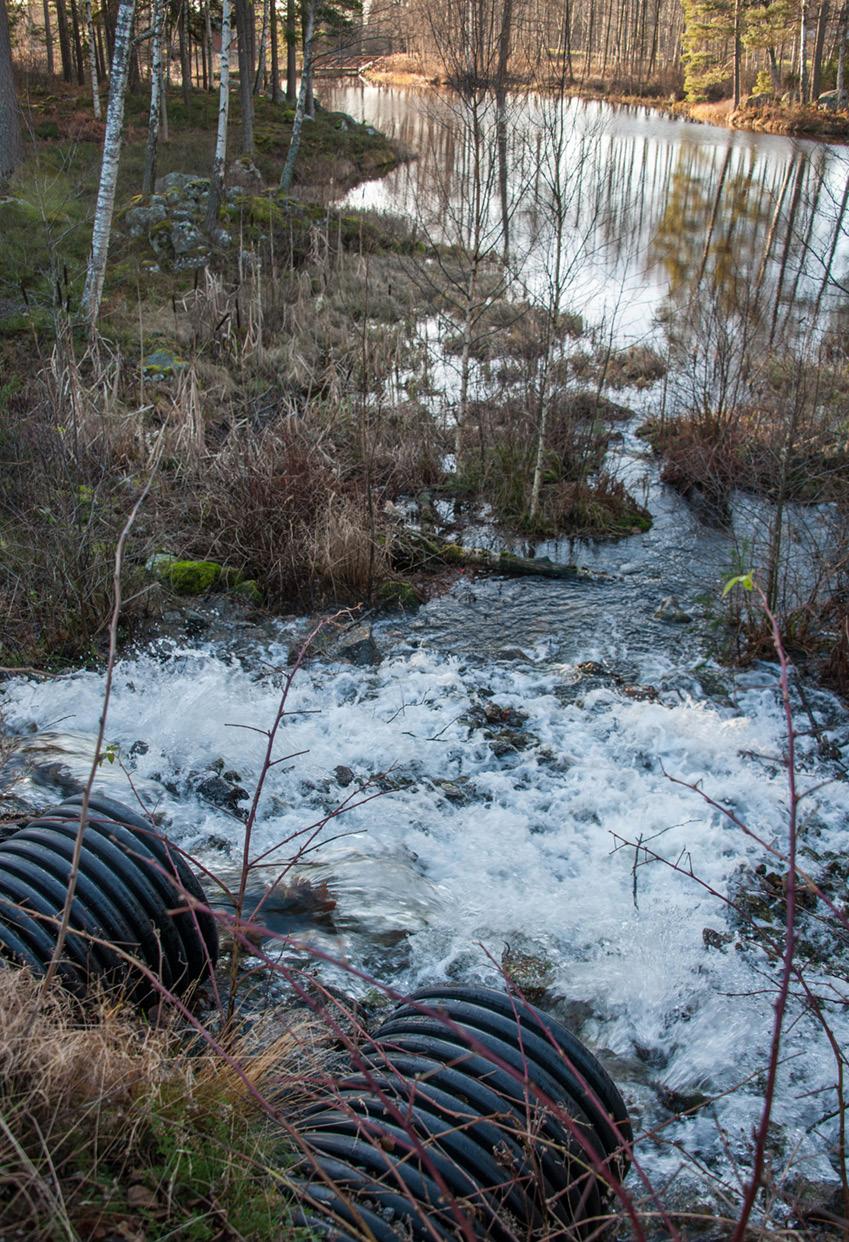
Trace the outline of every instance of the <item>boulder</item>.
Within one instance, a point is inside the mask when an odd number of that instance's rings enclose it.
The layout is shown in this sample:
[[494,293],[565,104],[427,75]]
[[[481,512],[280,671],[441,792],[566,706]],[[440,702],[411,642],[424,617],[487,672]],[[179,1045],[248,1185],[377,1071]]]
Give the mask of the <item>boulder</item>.
[[653,615],[655,619],[668,624],[686,624],[692,621],[692,617],[682,609],[676,596],[671,595],[663,599]]
[[195,173],[178,172],[174,171],[157,178],[155,185],[156,193],[166,193],[171,190],[181,193],[194,183],[205,182],[208,188],[209,180]]
[[183,256],[198,252],[205,244],[203,236],[195,224],[188,220],[175,219],[170,230],[170,239],[175,255]]
[[131,238],[137,239],[147,234],[153,226],[164,221],[167,216],[167,211],[161,196],[153,195],[148,204],[140,204],[129,209],[125,214],[124,223]]
[[[174,352],[167,349],[160,349],[147,354],[142,361],[142,371],[144,378],[150,381],[162,381],[171,379],[186,367],[187,363]],[[157,554],[161,557],[165,554]],[[151,561],[158,559],[154,557]]]
[[[817,99],[817,107],[831,111],[837,111],[842,106],[837,90],[821,93]],[[846,103],[845,94],[844,96],[843,107]]]
[[334,659],[343,660],[358,666],[371,666],[379,664],[382,658],[380,651],[374,639],[371,626],[366,624],[357,626],[343,634],[332,647],[328,654]]
[[243,191],[247,190],[252,193],[261,192],[264,188],[264,183],[262,175],[257,167],[249,157],[242,157],[232,162],[227,171],[226,180],[230,188],[238,188]]

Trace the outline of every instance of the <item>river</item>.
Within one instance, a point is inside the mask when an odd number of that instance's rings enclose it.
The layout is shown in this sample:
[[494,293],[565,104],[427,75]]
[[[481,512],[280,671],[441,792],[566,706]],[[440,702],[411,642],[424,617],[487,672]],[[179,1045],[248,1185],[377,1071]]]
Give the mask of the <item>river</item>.
[[[579,581],[461,577],[449,591],[410,614],[379,618],[373,630],[383,658],[374,666],[310,662],[295,680],[280,753],[306,752],[272,771],[260,809],[256,846],[262,852],[323,817],[363,783],[383,795],[328,822],[323,835],[333,839],[298,866],[299,877],[326,883],[336,909],[298,922],[299,937],[400,988],[445,977],[496,979],[496,963],[526,958],[547,983],[547,1002],[605,1059],[633,1109],[642,1164],[672,1204],[715,1212],[743,1178],[771,1031],[775,968],[711,892],[756,892],[764,850],[700,795],[700,789],[780,850],[787,840],[787,777],[780,760],[785,743],[776,667],[767,662],[737,673],[713,661],[713,621],[723,580],[733,571],[733,540],[703,524],[679,496],[664,486],[629,425],[619,448],[620,469],[644,496],[655,521],[651,531],[613,543],[554,545],[541,550],[586,564],[594,573]],[[137,795],[163,813],[173,835],[213,869],[232,870],[243,830],[240,820],[204,798],[200,778],[223,765],[249,790],[259,771],[263,739],[237,725],[267,726],[273,718],[288,655],[304,628],[299,617],[252,625],[222,604],[119,660],[107,733],[121,762],[102,764],[100,784],[126,801]],[[833,195],[841,152],[777,138],[728,133],[654,115],[574,103],[576,118],[599,117],[607,133],[604,158],[643,172],[625,177],[629,196],[592,279],[606,281],[605,306],[634,292],[617,330],[626,335],[675,292],[675,265],[659,239],[681,169],[700,169],[707,201],[726,152],[764,202],[742,213],[753,239],[769,214],[769,192],[799,163]],[[22,677],[4,682],[0,707],[19,740],[13,793],[28,804],[45,805],[91,761],[103,685],[101,673],[81,671],[45,681]],[[817,1022],[794,997],[779,1082],[773,1160],[791,1165],[793,1179],[836,1187],[833,1056]],[[844,854],[849,786],[836,779],[812,792],[805,802],[803,857],[816,876]],[[333,90],[332,104],[400,135],[414,147],[425,140],[422,99],[384,88],[346,85]],[[825,692],[810,690],[808,700],[833,756],[825,760],[812,735],[799,739],[804,788],[838,775],[849,758],[849,720],[843,707]],[[428,164],[423,159],[350,193],[348,202],[404,211]],[[826,995],[846,995],[846,964],[826,957],[809,967],[809,980]],[[814,263],[793,282],[798,306],[818,296]],[[654,616],[664,597],[674,594],[690,620],[672,624]],[[849,1008],[836,1004],[831,1015],[838,1041],[849,1045]],[[739,497],[735,518],[743,528],[757,519],[758,504]],[[634,850],[639,841],[680,867],[676,871]],[[803,225],[828,251],[827,222]],[[332,976],[354,994],[366,987],[340,970]],[[700,262],[698,244],[683,241],[682,263]],[[740,279],[755,259],[748,245],[739,249]],[[644,409],[657,397],[651,391],[625,395]]]

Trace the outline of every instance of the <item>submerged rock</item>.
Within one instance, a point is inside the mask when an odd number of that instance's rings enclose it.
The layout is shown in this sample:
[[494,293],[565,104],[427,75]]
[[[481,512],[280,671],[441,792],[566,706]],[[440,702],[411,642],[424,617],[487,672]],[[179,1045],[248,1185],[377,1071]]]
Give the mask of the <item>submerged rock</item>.
[[671,595],[663,599],[653,615],[655,619],[668,624],[689,624],[692,620],[692,616],[682,609],[676,596]]

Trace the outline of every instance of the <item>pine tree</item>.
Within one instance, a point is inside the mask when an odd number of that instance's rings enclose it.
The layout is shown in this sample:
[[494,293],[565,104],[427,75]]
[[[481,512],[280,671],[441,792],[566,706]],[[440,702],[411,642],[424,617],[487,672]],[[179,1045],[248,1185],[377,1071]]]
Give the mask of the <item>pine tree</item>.
[[732,75],[733,65],[729,60],[729,49],[733,49],[735,29],[735,0],[683,0],[684,27],[683,48],[684,82],[687,99],[694,102],[705,99],[712,88],[726,82]]
[[0,0],[0,182],[12,173],[23,157],[23,148],[19,115],[13,73],[9,25],[6,7],[6,0]]

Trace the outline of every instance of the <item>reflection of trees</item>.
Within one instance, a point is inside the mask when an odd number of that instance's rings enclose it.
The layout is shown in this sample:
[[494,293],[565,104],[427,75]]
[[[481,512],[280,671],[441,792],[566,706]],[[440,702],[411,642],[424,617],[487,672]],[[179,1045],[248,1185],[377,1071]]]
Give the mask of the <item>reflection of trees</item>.
[[759,265],[771,208],[769,188],[756,174],[756,153],[754,147],[740,157],[729,145],[720,158],[718,150],[707,152],[701,147],[688,146],[680,148],[664,211],[651,244],[650,256],[662,265],[668,278],[670,299],[676,303],[691,297],[703,283],[718,291],[730,310],[748,299],[752,282]]
[[836,273],[846,252],[845,220],[849,196],[836,154],[827,148],[791,147],[780,164],[758,161],[756,147],[738,150],[730,146],[721,154],[715,150],[710,156],[700,147],[680,147],[665,206],[648,253],[666,271],[671,305],[677,306],[711,292],[729,314],[753,303],[768,309],[773,341],[784,330],[791,329],[812,303],[816,315],[827,288],[837,286]]

